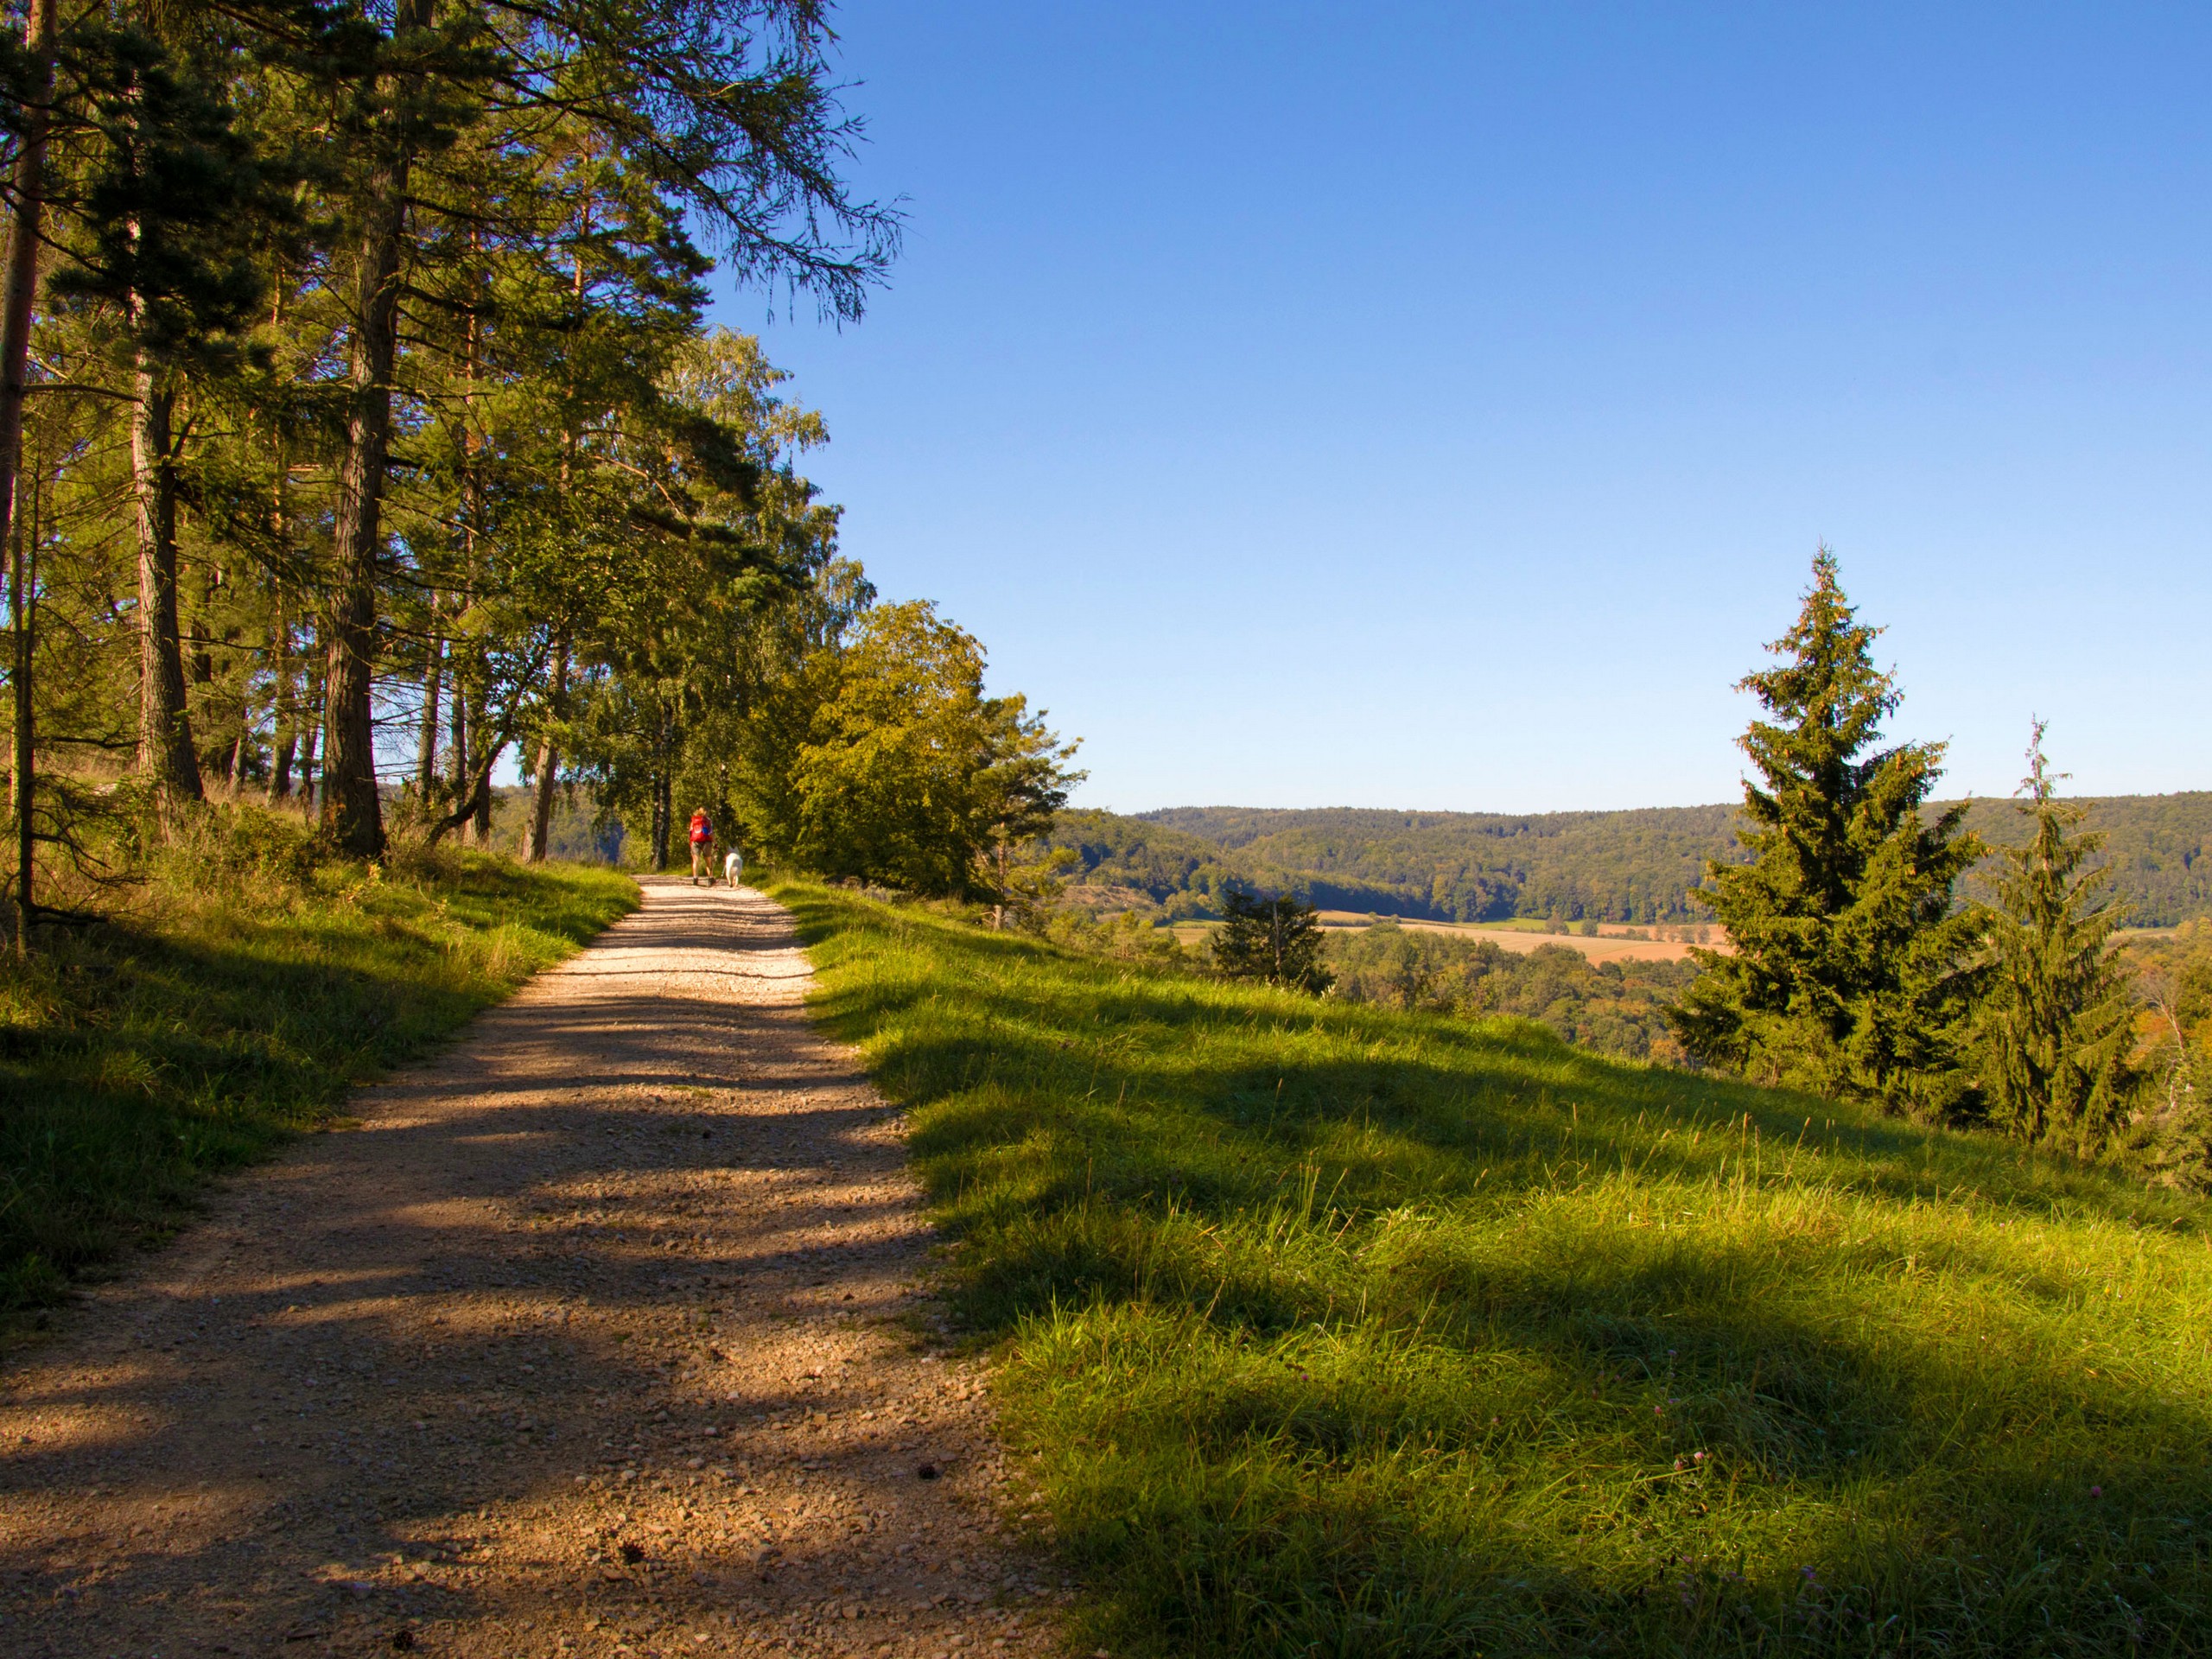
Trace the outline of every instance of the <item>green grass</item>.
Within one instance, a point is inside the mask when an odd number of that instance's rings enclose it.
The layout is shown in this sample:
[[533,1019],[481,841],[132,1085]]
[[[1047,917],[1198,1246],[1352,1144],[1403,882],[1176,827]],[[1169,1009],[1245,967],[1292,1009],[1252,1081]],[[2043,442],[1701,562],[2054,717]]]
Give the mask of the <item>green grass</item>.
[[304,839],[295,832],[256,842],[296,861],[289,869],[225,865],[218,842],[175,859],[117,922],[50,937],[29,966],[0,962],[0,1319],[53,1302],[75,1277],[175,1224],[208,1174],[263,1156],[290,1134],[327,1122],[353,1084],[425,1051],[542,968],[565,957],[637,902],[635,884],[612,872],[571,867],[527,868],[474,854],[436,860],[410,878],[357,863],[298,863]]
[[1080,1644],[1153,1655],[2183,1654],[2212,1651],[2211,1268],[2204,1207],[1966,1135],[1928,1133],[1802,1097],[1594,1058],[1522,1022],[1467,1024],[1150,973],[816,888],[785,886],[822,974],[818,1010],[912,1112],[918,1165],[945,1228],[957,1313],[977,1339],[1002,1344],[1001,1402],[1051,1536],[1090,1585]]

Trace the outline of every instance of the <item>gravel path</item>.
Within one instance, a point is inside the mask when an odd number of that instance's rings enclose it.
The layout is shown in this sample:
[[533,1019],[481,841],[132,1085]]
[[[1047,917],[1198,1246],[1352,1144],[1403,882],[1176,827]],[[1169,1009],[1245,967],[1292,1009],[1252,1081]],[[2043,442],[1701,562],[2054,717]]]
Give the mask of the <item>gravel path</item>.
[[214,1195],[204,1221],[107,1287],[0,1376],[0,1651],[13,1656],[317,1655],[1039,1654],[1059,1650],[1054,1609],[1068,1591],[995,1524],[1001,1471],[979,1373],[932,1345],[926,1230],[905,1166],[899,1118],[801,1011],[810,975],[785,912],[759,894],[657,880],[641,910],[480,1020],[454,1051],[361,1096],[359,1132],[320,1135]]

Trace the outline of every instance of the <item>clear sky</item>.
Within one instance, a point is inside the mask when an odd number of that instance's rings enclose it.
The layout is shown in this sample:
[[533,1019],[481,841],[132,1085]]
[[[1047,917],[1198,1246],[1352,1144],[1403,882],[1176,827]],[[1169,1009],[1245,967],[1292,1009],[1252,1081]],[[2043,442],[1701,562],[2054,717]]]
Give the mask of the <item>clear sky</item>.
[[[1184,803],[1528,810],[1694,803],[1735,796],[1747,702],[1729,688],[1791,620],[1816,542],[1827,540],[1907,695],[1895,734],[1951,740],[1951,790],[2008,793],[2033,713],[2050,719],[2051,753],[2085,793],[2212,788],[2212,467],[2211,10],[2200,5],[1052,4],[848,0],[837,12],[850,105],[870,122],[861,188],[906,200],[907,249],[866,321],[837,332],[802,311],[762,331],[834,435],[807,469],[847,511],[845,542],[889,598],[931,597],[988,646],[995,688],[1026,692],[1085,745],[1083,804],[1128,810]],[[761,300],[739,296],[718,315],[760,329]]]

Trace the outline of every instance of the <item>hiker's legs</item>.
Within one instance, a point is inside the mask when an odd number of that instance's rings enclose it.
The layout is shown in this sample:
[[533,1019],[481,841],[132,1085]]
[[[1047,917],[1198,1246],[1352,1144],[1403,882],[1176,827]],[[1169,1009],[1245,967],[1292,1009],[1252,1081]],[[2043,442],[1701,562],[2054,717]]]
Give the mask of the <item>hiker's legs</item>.
[[703,842],[695,842],[691,843],[692,862],[692,874],[695,883],[702,874],[707,872],[708,846]]

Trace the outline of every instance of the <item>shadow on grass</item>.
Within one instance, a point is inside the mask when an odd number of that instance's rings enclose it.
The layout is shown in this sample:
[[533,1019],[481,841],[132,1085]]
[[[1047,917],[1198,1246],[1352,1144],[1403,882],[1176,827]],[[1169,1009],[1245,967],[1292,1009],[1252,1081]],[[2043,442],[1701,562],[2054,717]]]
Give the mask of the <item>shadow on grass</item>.
[[75,1276],[175,1222],[208,1173],[259,1158],[292,1133],[322,1121],[365,1077],[425,1052],[537,969],[569,954],[636,904],[634,886],[612,872],[519,867],[470,857],[453,879],[420,884],[372,882],[180,907],[181,921],[158,927],[108,925],[60,937],[28,967],[6,966],[9,1020],[0,1027],[0,1315],[54,1302]]
[[[577,1630],[633,1624],[659,1638],[672,1615],[705,1624],[764,1581],[831,1570],[790,1535],[772,1566],[735,1540],[681,1524],[715,1477],[691,1461],[745,1425],[748,1455],[816,1469],[866,1512],[950,1503],[842,1411],[835,1427],[817,1421],[838,1385],[817,1375],[728,1366],[715,1325],[741,1288],[762,1309],[831,1284],[823,1305],[860,1321],[901,1319],[912,1236],[840,1239],[817,1224],[855,1218],[852,1204],[794,1193],[696,1238],[699,1182],[765,1170],[896,1170],[873,1098],[823,1099],[819,1059],[762,1060],[795,1013],[732,1003],[714,986],[592,995],[569,1015],[517,1005],[489,1013],[469,1044],[409,1078],[365,1133],[314,1139],[259,1175],[233,1199],[239,1235],[273,1249],[257,1260],[203,1236],[200,1268],[134,1280],[86,1322],[65,1363],[19,1363],[3,1402],[12,1427],[0,1457],[0,1649],[10,1653],[302,1651],[388,1649],[392,1631],[446,1618],[481,1624],[557,1606]],[[558,1501],[575,1516],[576,1484],[609,1480],[611,1434],[639,1475],[593,1510],[601,1525],[549,1561],[539,1520]],[[489,1533],[487,1513],[516,1528],[522,1565],[493,1590],[455,1563]],[[727,921],[706,913],[650,934],[651,950],[731,944]],[[575,967],[575,977],[626,972],[620,932]],[[638,1311],[686,1334],[681,1344],[647,1339]],[[805,1096],[814,1106],[735,1102],[739,1082],[748,1095]],[[143,1544],[122,1543],[132,1513],[148,1517]],[[543,1632],[502,1651],[550,1649]]]
[[1802,1096],[1594,1058],[1520,1022],[1458,1023],[1156,975],[803,888],[786,893],[826,974],[820,1014],[866,1049],[882,1086],[918,1108],[914,1147],[944,1222],[961,1234],[961,1308],[979,1334],[1012,1337],[1014,1408],[1042,1463],[1065,1545],[1102,1585],[1101,1633],[1160,1653],[1788,1652],[2199,1652],[2212,1580],[2197,1535],[2212,1518],[2212,1430],[2199,1325],[2212,1300],[2198,1205],[1970,1135],[1923,1131]]

